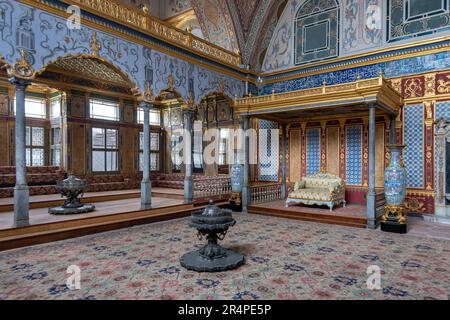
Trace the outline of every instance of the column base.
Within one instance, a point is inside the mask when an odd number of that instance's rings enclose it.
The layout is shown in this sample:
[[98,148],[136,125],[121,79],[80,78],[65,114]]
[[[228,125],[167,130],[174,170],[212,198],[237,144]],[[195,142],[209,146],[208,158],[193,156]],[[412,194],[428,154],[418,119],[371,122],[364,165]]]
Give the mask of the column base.
[[281,198],[284,200],[286,200],[287,196],[287,188],[286,184],[283,184],[281,187]]
[[247,187],[243,187],[242,192],[242,213],[248,213],[248,206],[250,201],[249,200],[249,188]]
[[370,229],[377,229],[379,225],[379,223],[377,219],[376,204],[376,193],[374,192],[368,192],[367,195],[367,206],[366,210],[367,222],[367,228]]
[[152,190],[151,181],[142,181],[141,184],[141,209],[151,209],[152,207],[152,203],[151,199],[152,195]]
[[13,227],[21,227],[29,225],[29,189],[27,185],[16,185],[14,188],[14,220]]

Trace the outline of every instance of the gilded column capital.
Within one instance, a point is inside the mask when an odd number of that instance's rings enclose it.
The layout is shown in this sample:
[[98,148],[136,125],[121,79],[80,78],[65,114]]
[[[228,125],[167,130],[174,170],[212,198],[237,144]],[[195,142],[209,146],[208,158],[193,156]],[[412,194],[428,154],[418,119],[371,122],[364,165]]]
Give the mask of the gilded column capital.
[[150,106],[154,104],[155,102],[155,97],[154,97],[152,88],[150,83],[147,83],[146,86],[144,93],[143,93],[139,95],[138,93],[137,99],[139,103],[139,104],[142,108],[144,104]]
[[36,73],[32,66],[31,65],[27,60],[25,55],[26,55],[25,51],[21,48],[19,52],[20,53],[20,57],[17,61],[12,67],[7,70],[9,75],[12,79],[16,79],[17,81],[13,80],[10,80],[11,83],[15,84],[18,80],[25,81],[30,81],[35,78]]

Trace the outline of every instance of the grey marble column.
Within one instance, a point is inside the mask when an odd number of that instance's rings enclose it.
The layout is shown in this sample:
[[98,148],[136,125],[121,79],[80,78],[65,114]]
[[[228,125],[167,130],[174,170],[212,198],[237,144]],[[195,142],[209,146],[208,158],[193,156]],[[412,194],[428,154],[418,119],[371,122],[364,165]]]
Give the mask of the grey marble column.
[[152,202],[152,188],[150,176],[150,115],[149,113],[151,105],[146,102],[141,102],[140,106],[143,110],[144,114],[143,135],[143,170],[143,178],[141,184],[141,209],[150,209]]
[[25,97],[26,87],[31,83],[28,81],[12,77],[10,81],[15,87],[16,110],[15,119],[15,155],[16,177],[16,183],[14,189],[14,218],[13,227],[20,227],[29,225],[29,189],[27,184],[26,169],[26,144],[25,137],[26,133],[25,106]]
[[243,176],[242,199],[242,213],[248,213],[248,206],[250,202],[250,198],[249,175],[249,146],[250,148],[248,132],[249,128],[249,118],[247,115],[243,115],[242,118],[242,124],[241,124],[244,136],[244,157]]
[[287,128],[286,124],[283,124],[281,128],[282,132],[281,150],[282,154],[281,173],[281,178],[282,186],[281,195],[282,199],[286,199],[287,183]]
[[375,178],[375,145],[376,115],[376,104],[370,104],[369,107],[369,189],[367,195],[367,227],[371,229],[377,229],[376,204]]
[[192,151],[192,130],[193,112],[190,110],[183,110],[184,126],[184,134],[183,138],[184,148],[185,173],[184,186],[184,203],[189,204],[193,202],[194,190],[193,179],[192,174],[193,170]]
[[390,144],[397,144],[397,138],[396,121],[397,115],[392,115],[390,121]]

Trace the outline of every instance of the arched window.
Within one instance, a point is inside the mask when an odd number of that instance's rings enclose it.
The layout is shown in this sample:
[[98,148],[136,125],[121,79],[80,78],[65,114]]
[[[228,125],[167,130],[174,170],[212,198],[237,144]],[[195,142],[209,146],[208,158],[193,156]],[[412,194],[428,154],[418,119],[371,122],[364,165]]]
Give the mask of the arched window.
[[335,0],[307,0],[298,10],[295,20],[295,63],[298,65],[330,58],[337,57],[339,53],[339,3]]

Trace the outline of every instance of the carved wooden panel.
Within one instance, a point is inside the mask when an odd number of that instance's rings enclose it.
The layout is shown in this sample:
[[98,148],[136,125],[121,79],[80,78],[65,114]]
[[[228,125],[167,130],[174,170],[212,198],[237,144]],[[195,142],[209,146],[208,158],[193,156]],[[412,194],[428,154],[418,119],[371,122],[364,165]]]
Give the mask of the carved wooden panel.
[[8,115],[9,98],[8,96],[4,94],[0,94],[0,114]]
[[295,182],[301,180],[301,132],[300,128],[295,130],[291,130],[289,135],[290,139],[289,152],[289,163],[290,173],[289,182]]
[[326,166],[327,172],[337,175],[339,175],[339,127],[328,127],[327,130],[327,168]]

